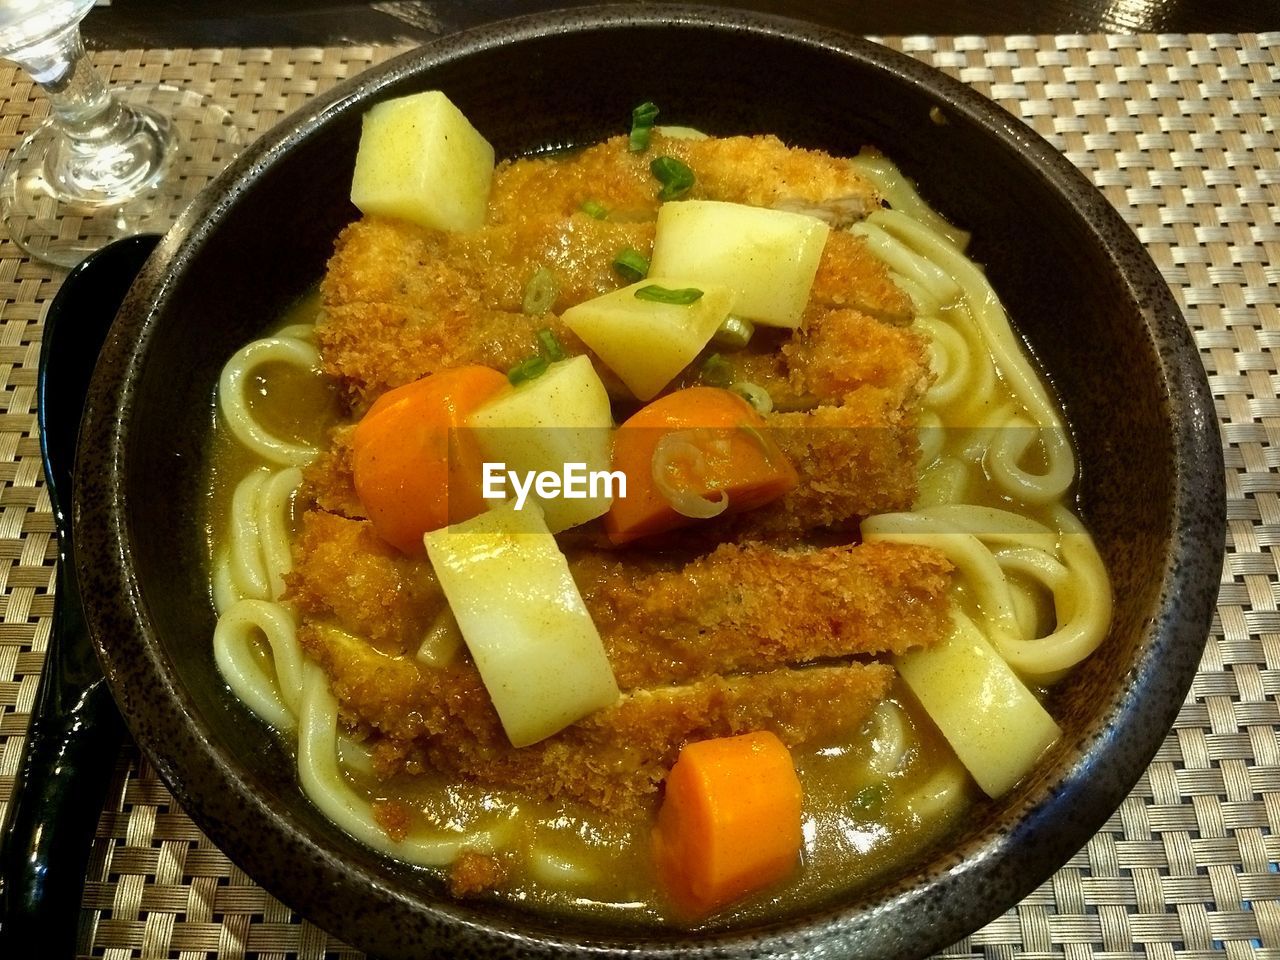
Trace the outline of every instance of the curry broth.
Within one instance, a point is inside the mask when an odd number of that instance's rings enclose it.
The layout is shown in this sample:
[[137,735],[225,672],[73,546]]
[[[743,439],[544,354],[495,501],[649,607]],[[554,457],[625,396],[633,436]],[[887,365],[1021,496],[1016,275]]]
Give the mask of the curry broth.
[[[743,900],[704,922],[715,925],[762,918],[820,903],[834,893],[856,890],[887,874],[946,832],[965,805],[928,815],[930,782],[939,776],[963,781],[962,794],[970,801],[977,794],[932,723],[899,680],[891,694],[908,726],[908,747],[901,768],[885,779],[889,791],[875,791],[868,768],[877,732],[875,716],[838,741],[815,744],[792,751],[804,792],[802,864],[790,879]],[[449,829],[466,829],[496,816],[512,826],[503,885],[493,896],[556,912],[590,913],[603,919],[658,924],[681,921],[657,882],[648,841],[656,805],[629,818],[615,817],[578,804],[534,801],[511,792],[430,774],[397,776],[386,781],[346,771],[348,782],[369,801],[405,803],[424,824]],[[345,419],[336,391],[323,379],[301,375],[283,364],[265,366],[251,388],[251,403],[261,422],[284,437],[319,445],[329,429]],[[238,479],[266,462],[240,446],[217,417],[210,445],[205,555],[210,566],[229,522],[232,494]],[[300,323],[315,323],[319,310],[318,294],[310,294],[291,308],[269,332]],[[262,663],[270,668],[271,658],[263,643],[260,652]],[[991,496],[990,505],[1006,506],[999,497]]]
[[[911,864],[928,846],[944,837],[980,793],[903,681],[895,681],[886,706],[832,738],[791,750],[804,793],[801,863],[791,877],[706,918],[681,917],[659,886],[651,857],[650,834],[659,799],[625,817],[575,803],[533,800],[508,790],[434,772],[402,773],[384,781],[346,768],[343,775],[358,794],[375,805],[403,805],[418,825],[458,834],[496,825],[504,876],[499,887],[482,895],[559,913],[587,914],[616,922],[687,927],[691,922],[714,927],[797,912],[869,886]],[[283,366],[265,368],[251,387],[254,417],[281,436],[325,448],[328,429],[348,419],[333,385]],[[242,476],[265,463],[239,445],[216,417],[210,448],[205,550],[211,569],[224,545],[234,487]],[[996,388],[977,408],[963,400],[936,410],[943,434],[939,455],[971,462],[963,453],[974,444],[974,424],[1000,405],[1017,401],[998,373]],[[1052,528],[1054,504],[1031,506],[1005,495],[981,463],[971,466],[964,503],[1013,511]],[[1029,614],[1043,631],[1054,621],[1053,597],[1016,574],[1009,575],[1032,600]],[[316,321],[320,307],[318,293],[302,299],[273,329]],[[904,751],[889,770],[877,769],[893,723],[900,723]],[[764,329],[740,356],[774,353],[785,337],[782,332]],[[949,596],[973,620],[982,620],[978,603],[962,582],[954,582]],[[1048,465],[1033,449],[1021,464],[1033,473]],[[621,422],[635,407],[614,401],[614,421]],[[558,536],[565,554],[573,555],[576,533]],[[272,671],[272,659],[262,643],[260,660]]]

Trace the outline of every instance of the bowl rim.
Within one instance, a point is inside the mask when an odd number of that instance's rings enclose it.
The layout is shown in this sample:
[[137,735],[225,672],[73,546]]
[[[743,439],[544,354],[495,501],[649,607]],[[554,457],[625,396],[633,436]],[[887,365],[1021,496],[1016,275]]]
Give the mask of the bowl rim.
[[[635,940],[619,936],[568,937],[531,917],[528,925],[485,918],[483,910],[446,900],[428,902],[409,886],[342,860],[297,821],[248,788],[245,769],[212,738],[161,650],[131,558],[125,459],[137,382],[157,325],[179,277],[218,226],[266,170],[336,117],[374,102],[388,85],[470,55],[549,34],[659,26],[738,31],[852,59],[924,89],[1039,170],[1087,224],[1098,242],[1123,267],[1118,273],[1152,338],[1165,388],[1178,402],[1169,408],[1177,472],[1169,478],[1173,512],[1159,607],[1137,661],[1100,716],[1063,759],[1064,774],[1028,794],[1010,814],[1012,827],[993,827],[932,860],[923,884],[901,880],[867,892],[839,908],[738,930],[703,933],[645,930],[644,956],[810,955],[817,937],[845,956],[915,957],[953,942],[1000,913],[1004,901],[984,905],[976,889],[1012,890],[1019,899],[1050,876],[1057,866],[1020,871],[1011,851],[1027,842],[1039,844],[1040,862],[1060,865],[1093,835],[1136,782],[1163,740],[1195,675],[1217,593],[1218,569],[1204,557],[1216,545],[1220,566],[1225,531],[1225,497],[1222,453],[1212,398],[1192,335],[1157,269],[1117,211],[1062,154],[1003,108],[943,72],[889,48],[833,29],[782,17],[712,7],[607,5],[531,14],[443,37],[388,60],[322,94],[258,139],[192,203],[146,264],[118,316],[95,372],[80,437],[78,464],[104,465],[106,475],[76,485],[75,556],[93,639],[115,698],[146,755],[192,819],[272,894],[296,907],[328,883],[363,887],[359,908],[386,910],[391,904],[418,923],[415,934],[443,950],[481,938],[487,946],[522,956],[636,956]],[[269,861],[275,854],[218,829],[235,813],[223,803],[185,785],[214,779],[229,786],[237,805],[269,825],[278,848],[321,874],[305,880]],[[348,941],[360,943],[359,909],[332,899],[320,919]],[[928,936],[905,943],[888,919],[903,908],[929,909]],[[1111,741],[1124,738],[1130,756],[1144,759],[1122,778],[1096,776]],[[141,668],[154,680],[144,698],[125,682]],[[158,710],[172,719],[167,725],[147,722]],[[1158,682],[1165,696],[1144,697]],[[967,910],[961,918],[953,907],[962,900]]]

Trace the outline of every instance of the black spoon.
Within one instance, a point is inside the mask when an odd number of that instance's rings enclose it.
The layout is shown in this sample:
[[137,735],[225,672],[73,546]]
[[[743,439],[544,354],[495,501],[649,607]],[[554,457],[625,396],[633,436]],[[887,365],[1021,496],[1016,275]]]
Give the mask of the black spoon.
[[95,253],[69,273],[47,313],[39,361],[38,418],[45,475],[58,535],[58,564],[52,629],[19,774],[15,782],[4,836],[0,842],[0,957],[72,957],[91,843],[124,730],[88,636],[72,556],[70,506],[76,441],[91,374],[108,329],[134,278],[160,238],[146,235],[120,240]]

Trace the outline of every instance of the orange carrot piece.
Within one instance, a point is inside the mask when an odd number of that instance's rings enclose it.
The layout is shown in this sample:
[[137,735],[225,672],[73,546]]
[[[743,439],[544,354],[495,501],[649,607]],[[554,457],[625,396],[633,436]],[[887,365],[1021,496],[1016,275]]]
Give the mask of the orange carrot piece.
[[507,377],[493,369],[474,365],[443,370],[383,394],[357,424],[352,439],[355,491],[380,537],[409,555],[424,555],[423,534],[479,514],[486,508],[481,495],[481,453],[470,433],[461,429],[467,416],[507,384]]
[[653,833],[653,849],[660,878],[678,908],[695,916],[707,914],[787,876],[798,864],[802,840],[801,809],[802,791],[788,750],[775,734],[764,731],[691,743],[684,747],[666,780],[664,797]]
[[698,470],[690,463],[672,462],[671,467],[684,471],[670,474],[668,483],[711,502],[728,497],[727,515],[753,509],[778,498],[796,485],[797,476],[794,468],[767,433],[765,419],[737,394],[716,387],[696,386],[676,391],[652,402],[630,417],[614,434],[613,467],[627,475],[626,497],[616,498],[603,523],[610,540],[617,544],[699,522],[679,512],[658,487],[654,477],[654,456],[662,437],[674,433],[689,439],[703,459]]

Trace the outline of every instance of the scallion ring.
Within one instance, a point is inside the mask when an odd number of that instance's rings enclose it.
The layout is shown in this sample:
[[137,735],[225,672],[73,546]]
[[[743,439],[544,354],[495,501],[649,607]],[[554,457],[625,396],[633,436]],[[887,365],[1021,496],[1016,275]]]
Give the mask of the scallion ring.
[[694,173],[688,165],[673,157],[664,155],[654,158],[650,164],[650,170],[662,185],[657,198],[663,201],[673,200],[687,193],[692,187],[695,181]]
[[525,285],[522,302],[522,311],[527,315],[540,316],[550,311],[558,294],[558,287],[554,275],[545,267],[539,266]]
[[771,413],[774,407],[773,401],[768,391],[758,384],[748,381],[736,381],[729,388],[732,392],[740,396],[750,404],[757,413],[764,415]]
[[741,349],[747,346],[754,332],[754,326],[749,320],[732,315],[729,315],[713,335],[712,340],[719,345],[732,349]]
[[556,334],[549,328],[542,328],[536,334],[542,353],[549,361],[554,362],[566,359],[567,355]]
[[731,364],[718,353],[711,353],[702,363],[699,374],[699,379],[702,383],[712,386],[727,387],[733,382],[734,372]]
[[618,252],[612,263],[613,268],[622,278],[631,282],[638,282],[646,277],[649,269],[650,263],[649,259],[636,249],[628,247]]
[[720,515],[729,507],[729,497],[723,490],[716,491],[718,499],[711,501],[686,486],[679,486],[675,483],[681,462],[687,463],[687,473],[695,479],[705,478],[707,470],[706,453],[697,445],[697,431],[673,431],[662,436],[655,447],[651,462],[651,470],[655,488],[677,513],[693,519],[708,519]]
[[592,199],[581,202],[580,209],[594,219],[601,220],[607,219],[608,211],[604,205]]
[[648,148],[653,127],[659,112],[658,107],[652,101],[646,101],[633,109],[629,143],[630,152],[642,152]]

